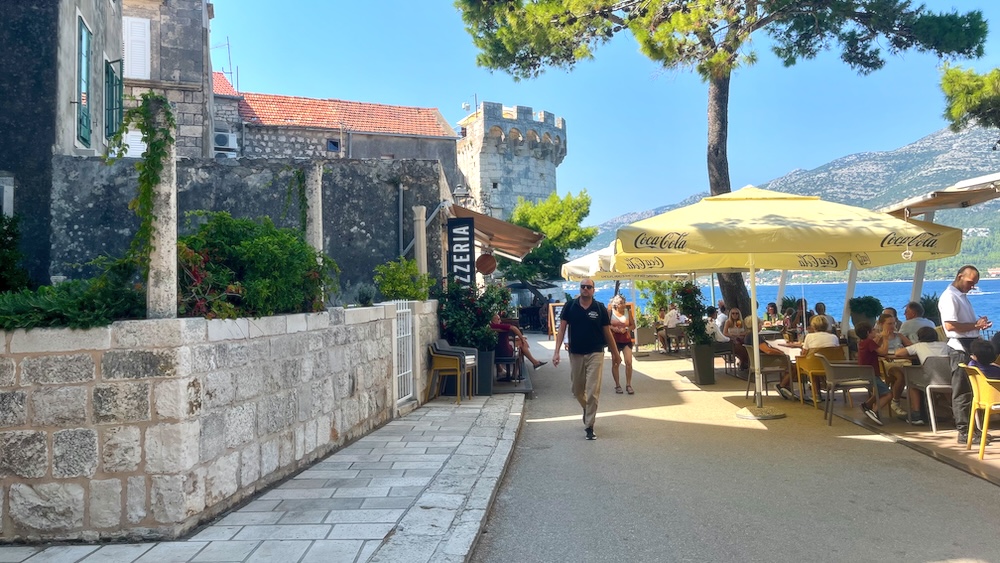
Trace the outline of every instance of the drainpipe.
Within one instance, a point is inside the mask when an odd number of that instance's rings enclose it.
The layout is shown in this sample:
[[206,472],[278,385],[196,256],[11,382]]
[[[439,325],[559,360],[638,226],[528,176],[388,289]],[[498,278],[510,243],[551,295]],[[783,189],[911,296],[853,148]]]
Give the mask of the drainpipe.
[[399,256],[404,256],[403,227],[404,222],[403,215],[403,187],[401,183],[398,183],[398,244]]

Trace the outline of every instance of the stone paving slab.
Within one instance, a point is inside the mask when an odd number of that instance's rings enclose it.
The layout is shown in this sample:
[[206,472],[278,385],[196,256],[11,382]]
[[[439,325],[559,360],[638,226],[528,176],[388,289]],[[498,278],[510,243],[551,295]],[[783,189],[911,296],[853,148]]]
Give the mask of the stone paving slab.
[[363,562],[396,563],[465,561],[475,544],[512,453],[513,443],[521,426],[524,394],[510,394],[490,397],[477,397],[457,405],[448,398],[437,399],[389,423],[324,459],[193,534],[186,540],[154,543],[62,545],[46,547],[0,546],[0,563],[164,563],[237,562],[310,563]]

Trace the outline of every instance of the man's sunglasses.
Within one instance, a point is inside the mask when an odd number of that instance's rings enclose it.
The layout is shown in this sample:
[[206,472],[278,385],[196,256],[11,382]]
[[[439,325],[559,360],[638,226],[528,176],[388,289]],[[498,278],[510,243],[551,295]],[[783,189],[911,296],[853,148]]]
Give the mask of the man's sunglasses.
[[594,287],[593,285],[585,284],[581,284],[580,287],[582,289],[594,289]]

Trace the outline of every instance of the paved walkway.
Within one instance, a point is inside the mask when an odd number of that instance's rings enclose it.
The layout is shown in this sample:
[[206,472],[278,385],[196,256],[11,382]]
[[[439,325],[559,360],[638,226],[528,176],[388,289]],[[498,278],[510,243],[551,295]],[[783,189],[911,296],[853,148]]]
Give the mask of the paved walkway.
[[269,562],[281,563],[390,562],[464,562],[482,526],[510,456],[520,426],[524,395],[513,394],[463,401],[460,407],[447,398],[435,400],[335,453],[194,534],[185,541],[150,543],[32,547],[12,546],[0,547],[0,563],[72,563]]

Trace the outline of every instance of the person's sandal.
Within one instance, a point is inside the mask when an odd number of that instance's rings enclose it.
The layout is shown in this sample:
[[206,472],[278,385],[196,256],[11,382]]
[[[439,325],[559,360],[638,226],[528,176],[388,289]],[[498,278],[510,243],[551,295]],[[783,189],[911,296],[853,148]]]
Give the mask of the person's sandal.
[[634,390],[633,390],[632,386],[629,385],[625,387],[628,394],[634,394]]
[[623,392],[622,387],[619,385],[615,387],[615,390],[616,394],[622,394]]

